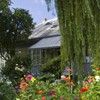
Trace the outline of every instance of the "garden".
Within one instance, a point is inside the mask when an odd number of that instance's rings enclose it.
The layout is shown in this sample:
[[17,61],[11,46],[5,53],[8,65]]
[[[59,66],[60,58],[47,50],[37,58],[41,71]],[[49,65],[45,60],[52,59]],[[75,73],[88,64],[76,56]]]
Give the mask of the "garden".
[[[43,64],[40,67],[41,74],[37,75],[31,72],[34,65],[31,60],[31,56],[27,48],[28,48],[29,39],[28,37],[32,34],[32,30],[36,29],[35,24],[37,23],[33,23],[33,19],[27,10],[17,8],[13,8],[13,10],[9,7],[12,3],[11,0],[1,0],[0,3],[0,59],[5,60],[5,66],[1,69],[2,81],[0,78],[0,100],[100,100],[100,12],[100,0],[45,0],[45,2],[49,11],[55,9],[58,17],[59,27],[61,34],[61,40],[60,51],[59,56],[51,59],[52,60],[47,61]],[[91,68],[93,73],[83,74],[83,68],[86,67],[84,63],[88,63],[90,70]],[[70,61],[70,66],[66,67],[66,66]],[[63,74],[64,70],[67,74]],[[76,73],[73,72],[77,69]],[[89,58],[89,63],[87,58]]]
[[[100,68],[93,68],[94,70],[95,75],[93,76],[88,76],[82,81],[83,83],[81,88],[79,88],[79,86],[72,81],[71,82],[70,73],[71,69],[66,69],[66,71],[70,74],[67,77],[63,75],[62,74],[61,79],[58,80],[60,81],[56,81],[56,80],[53,82],[45,81],[47,82],[41,81],[37,79],[33,76],[28,74],[29,75],[27,75],[22,79],[21,80],[20,85],[15,87],[20,94],[18,96],[17,100],[90,100],[92,97],[92,100],[99,100],[100,98]],[[71,90],[72,89],[74,90]]]
[[[68,75],[61,75],[59,79],[57,79],[55,75],[52,73],[48,73],[46,72],[45,74],[38,76],[37,77],[31,74],[30,69],[27,71],[25,71],[27,67],[24,66],[27,65],[24,60],[23,62],[23,66],[21,63],[19,59],[17,58],[16,57],[14,61],[14,58],[13,60],[15,65],[12,66],[15,66],[13,70],[14,72],[12,78],[9,74],[8,76],[11,81],[7,81],[7,75],[5,80],[5,77],[4,79],[0,84],[0,98],[3,100],[90,100],[92,97],[92,100],[99,100],[100,98],[100,67],[96,67],[96,65],[92,64],[91,66],[93,70],[94,75],[89,75],[83,78],[81,86],[78,82],[79,81],[73,81],[71,73],[73,71],[69,68],[66,68],[65,70],[67,74]],[[10,61],[8,62],[12,62],[13,61]],[[18,62],[16,63],[15,63],[16,61]],[[10,65],[11,67],[12,63]],[[20,59],[22,59],[21,57]]]

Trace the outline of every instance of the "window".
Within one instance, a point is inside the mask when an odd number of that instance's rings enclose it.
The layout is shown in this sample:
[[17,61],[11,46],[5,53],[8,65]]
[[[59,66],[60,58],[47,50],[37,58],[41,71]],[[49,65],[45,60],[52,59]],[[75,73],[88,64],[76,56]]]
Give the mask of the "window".
[[60,48],[50,48],[48,49],[37,49],[31,50],[31,56],[33,65],[41,65],[45,63],[49,60],[59,55],[60,55]]
[[40,49],[35,49],[37,50],[33,50],[33,56],[32,57],[33,65],[41,65],[42,64],[42,60],[41,56],[42,50]]

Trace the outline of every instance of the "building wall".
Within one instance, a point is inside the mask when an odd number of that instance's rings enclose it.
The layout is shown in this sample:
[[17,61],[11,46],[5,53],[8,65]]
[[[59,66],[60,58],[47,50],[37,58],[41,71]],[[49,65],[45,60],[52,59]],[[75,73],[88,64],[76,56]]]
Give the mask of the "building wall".
[[60,55],[60,48],[48,48],[46,49],[37,49],[31,50],[31,57],[33,66],[39,66],[43,64],[49,60],[59,55]]

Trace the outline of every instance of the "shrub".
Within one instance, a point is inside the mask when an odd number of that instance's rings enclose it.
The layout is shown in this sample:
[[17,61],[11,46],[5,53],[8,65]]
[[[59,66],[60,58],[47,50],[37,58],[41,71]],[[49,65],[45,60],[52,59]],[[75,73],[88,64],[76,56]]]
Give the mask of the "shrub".
[[56,78],[59,78],[61,75],[61,68],[60,64],[61,60],[59,55],[58,57],[56,57],[44,64],[40,67],[40,70],[45,73],[49,73],[47,72],[54,74]]
[[19,54],[18,54],[13,57],[8,59],[6,62],[5,67],[2,68],[2,74],[9,78],[10,82],[11,80],[13,84],[17,84],[18,83],[18,79],[24,76],[24,74],[27,74],[29,69],[31,69],[31,60],[29,54],[23,53]]
[[43,73],[45,74],[40,74],[42,75],[37,77],[38,80],[46,82],[47,81],[52,82],[56,81],[54,80],[56,79],[54,74],[48,73]]
[[0,84],[0,100],[16,100],[16,97],[17,95],[15,90],[11,84],[8,84],[5,82],[1,83]]

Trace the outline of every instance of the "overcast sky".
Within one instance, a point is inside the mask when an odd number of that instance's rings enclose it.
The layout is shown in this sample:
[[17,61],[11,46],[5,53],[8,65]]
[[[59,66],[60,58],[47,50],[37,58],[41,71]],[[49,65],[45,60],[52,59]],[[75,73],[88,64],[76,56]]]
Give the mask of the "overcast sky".
[[28,12],[33,16],[31,17],[35,19],[32,21],[37,23],[37,24],[42,22],[44,18],[51,19],[56,17],[56,12],[54,16],[52,13],[53,11],[48,12],[47,10],[47,6],[45,2],[45,0],[12,0],[13,3],[12,3],[11,7],[16,8],[23,8],[30,11]]

